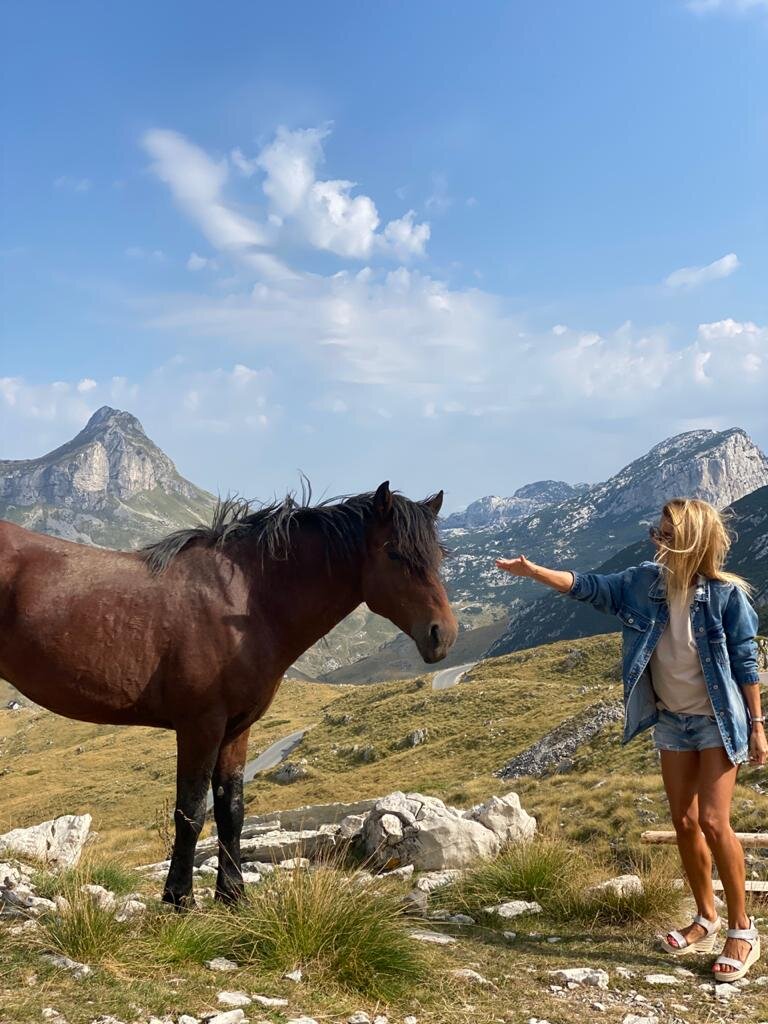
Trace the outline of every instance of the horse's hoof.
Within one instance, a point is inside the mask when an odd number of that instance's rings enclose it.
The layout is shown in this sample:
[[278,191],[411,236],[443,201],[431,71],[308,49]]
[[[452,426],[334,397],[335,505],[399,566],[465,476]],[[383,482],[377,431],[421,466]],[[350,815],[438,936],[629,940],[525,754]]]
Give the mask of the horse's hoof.
[[244,887],[236,887],[229,889],[216,889],[215,895],[214,899],[228,906],[233,906],[242,900],[244,893]]
[[190,893],[177,893],[169,890],[165,890],[162,895],[162,902],[170,905],[175,910],[180,913],[198,909],[198,906],[194,899],[194,896]]

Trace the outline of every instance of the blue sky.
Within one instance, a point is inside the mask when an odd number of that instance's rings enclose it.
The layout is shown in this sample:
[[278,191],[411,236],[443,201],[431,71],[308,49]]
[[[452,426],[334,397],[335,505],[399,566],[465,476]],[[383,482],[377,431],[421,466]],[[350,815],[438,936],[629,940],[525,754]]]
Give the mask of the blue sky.
[[102,403],[132,410],[188,476],[209,489],[266,497],[295,485],[300,468],[327,494],[371,489],[385,478],[414,498],[445,487],[447,509],[542,478],[601,480],[668,434],[699,427],[741,426],[768,449],[768,194],[768,2],[764,0],[599,0],[547,2],[299,3],[31,3],[2,5],[3,110],[0,381],[0,458],[33,457],[70,437]]

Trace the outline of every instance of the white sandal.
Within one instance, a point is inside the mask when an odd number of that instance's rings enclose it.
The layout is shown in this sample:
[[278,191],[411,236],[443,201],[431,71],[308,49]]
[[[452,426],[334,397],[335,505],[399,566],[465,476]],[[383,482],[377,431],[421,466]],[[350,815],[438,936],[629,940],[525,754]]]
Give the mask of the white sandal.
[[[693,923],[705,928],[707,934],[700,939],[692,942],[688,941],[678,930],[670,931],[660,938],[662,947],[666,952],[676,956],[698,953],[712,953],[722,922],[718,915],[712,922],[698,913],[693,917]],[[666,935],[672,936],[679,945],[674,946],[667,942]]]
[[761,953],[760,938],[755,924],[754,917],[750,917],[750,927],[746,929],[727,929],[726,938],[742,939],[750,943],[750,950],[745,961],[721,955],[716,959],[715,964],[722,964],[736,969],[727,972],[713,971],[714,979],[719,982],[734,982],[744,977],[755,962],[760,959]]

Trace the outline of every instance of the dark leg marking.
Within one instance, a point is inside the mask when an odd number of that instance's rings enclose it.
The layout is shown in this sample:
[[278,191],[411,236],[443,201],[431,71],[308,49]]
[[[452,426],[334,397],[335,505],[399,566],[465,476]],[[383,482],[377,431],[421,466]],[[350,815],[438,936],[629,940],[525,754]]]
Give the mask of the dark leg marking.
[[174,818],[175,822],[175,838],[171,861],[162,899],[179,909],[186,909],[194,906],[192,887],[195,847],[205,819],[206,798],[219,745],[221,734],[201,733],[199,728],[177,732],[177,794]]
[[229,904],[235,903],[242,897],[244,890],[241,868],[240,840],[244,816],[243,793],[243,772],[246,758],[249,729],[235,738],[222,744],[213,775],[214,814],[218,832],[218,868],[215,898]]

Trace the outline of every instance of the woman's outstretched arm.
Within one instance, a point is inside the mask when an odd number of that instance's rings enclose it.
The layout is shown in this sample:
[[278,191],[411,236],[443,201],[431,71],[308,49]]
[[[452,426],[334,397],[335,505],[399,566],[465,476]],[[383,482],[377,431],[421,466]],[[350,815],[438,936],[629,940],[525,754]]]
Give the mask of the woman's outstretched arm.
[[590,605],[600,612],[616,615],[622,606],[624,585],[636,570],[631,568],[618,573],[602,574],[581,572],[569,570],[554,570],[536,564],[521,555],[511,559],[497,559],[495,564],[500,569],[514,575],[529,578],[546,585],[571,598]]
[[551,587],[562,593],[566,593],[572,588],[576,575],[570,570],[563,571],[546,568],[528,560],[524,555],[511,559],[497,559],[495,564],[499,568],[513,575],[529,578],[535,581]]

